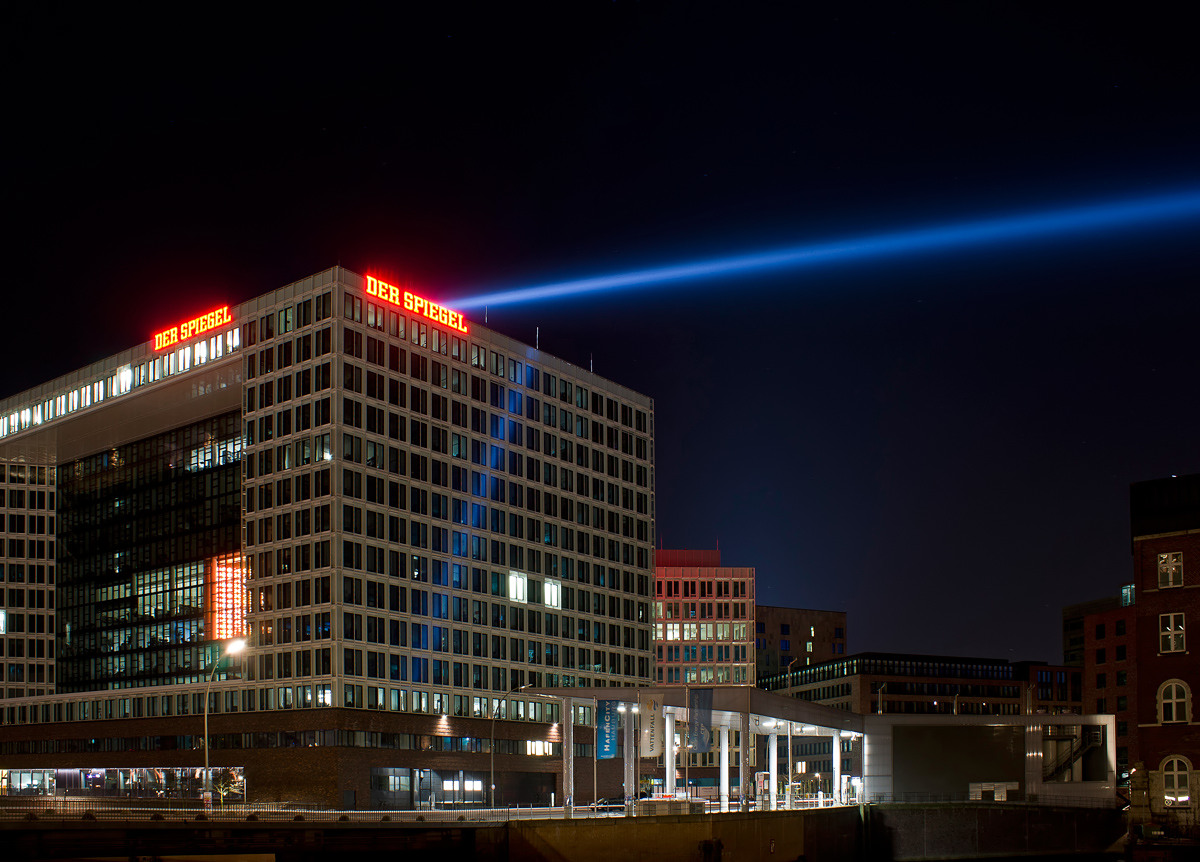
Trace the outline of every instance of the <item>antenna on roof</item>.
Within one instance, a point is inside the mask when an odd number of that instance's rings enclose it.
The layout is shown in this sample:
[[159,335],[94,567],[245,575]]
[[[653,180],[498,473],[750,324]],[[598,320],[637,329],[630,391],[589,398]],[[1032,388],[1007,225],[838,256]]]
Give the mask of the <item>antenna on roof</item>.
[[540,349],[540,327],[535,327],[535,349]]
[[485,306],[485,325],[487,325],[488,317],[488,310],[486,304]]
[[589,353],[589,372],[594,373],[594,368],[593,357],[591,353]]

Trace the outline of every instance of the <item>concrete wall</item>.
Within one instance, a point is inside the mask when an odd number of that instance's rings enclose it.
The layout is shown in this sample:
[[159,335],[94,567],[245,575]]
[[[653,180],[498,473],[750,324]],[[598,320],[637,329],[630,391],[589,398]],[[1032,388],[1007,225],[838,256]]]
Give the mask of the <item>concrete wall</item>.
[[972,805],[876,805],[867,809],[866,839],[873,859],[904,860],[970,858],[985,856],[1047,855],[1058,853],[1097,853],[1107,849],[1125,833],[1123,814],[1115,809],[1092,809],[989,805],[977,803]]
[[44,811],[32,819],[0,818],[0,843],[9,858],[47,858],[108,857],[272,853],[279,862],[317,862],[337,857],[480,862],[625,862],[743,862],[749,860],[832,862],[872,862],[876,860],[962,859],[1102,853],[1124,833],[1122,814],[1117,810],[974,804],[942,805],[887,805],[797,812],[496,822],[398,821],[381,819],[322,820],[311,811],[304,822],[291,821],[291,812],[281,812],[277,821],[264,812],[262,821],[230,820],[196,821],[192,812],[155,822],[133,809],[122,811],[126,820],[66,818]]
[[510,859],[541,859],[554,862],[612,862],[615,853],[621,860],[653,862],[708,862],[712,860],[793,859],[850,860],[860,858],[861,820],[858,808],[839,808],[820,811],[595,819],[567,821],[522,821],[509,824]]

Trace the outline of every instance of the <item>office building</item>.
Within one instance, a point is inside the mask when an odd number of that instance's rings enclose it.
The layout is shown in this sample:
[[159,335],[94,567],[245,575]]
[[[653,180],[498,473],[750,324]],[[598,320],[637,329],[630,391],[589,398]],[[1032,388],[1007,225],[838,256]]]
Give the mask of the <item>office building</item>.
[[846,613],[842,611],[829,611],[761,605],[757,604],[755,610],[755,661],[757,678],[764,678],[785,672],[793,665],[804,666],[822,663],[846,654]]
[[755,570],[751,567],[722,567],[720,550],[660,550],[656,551],[655,618],[656,683],[663,685],[754,684],[753,630],[754,624]]
[[[212,763],[244,775],[252,799],[293,799],[337,805],[414,805],[419,800],[483,801],[494,753],[499,802],[546,800],[561,785],[561,720],[590,723],[590,707],[566,710],[561,699],[522,692],[648,684],[652,681],[653,403],[649,398],[484,327],[407,290],[338,267],[239,304],[212,310],[151,334],[145,343],[0,402],[0,574],[3,578],[0,744],[7,788],[193,793],[204,746],[200,718],[209,713]],[[236,636],[248,639],[246,652],[217,661]]]
[[986,715],[1049,714],[1080,714],[1082,710],[1082,673],[1079,669],[1034,662],[1012,662],[1000,659],[885,653],[858,653],[839,660],[801,668],[760,681],[760,687],[861,714],[873,713]]
[[[760,681],[759,686],[767,690],[860,714],[919,716],[1061,716],[1082,715],[1082,670],[1036,662],[1012,662],[1002,659],[883,653],[859,653],[841,659],[801,668]],[[1083,740],[1078,727],[1056,723],[1046,731],[1069,735],[1046,740],[1053,751],[1062,743],[1078,743],[1077,758],[1058,764],[1042,778],[1047,781],[1078,779],[1083,752],[1109,745],[1106,738]],[[802,742],[807,748],[792,752],[795,759],[806,765],[810,763],[818,774],[828,774],[831,755],[828,741]],[[862,757],[861,751],[843,742],[843,762],[851,764]]]

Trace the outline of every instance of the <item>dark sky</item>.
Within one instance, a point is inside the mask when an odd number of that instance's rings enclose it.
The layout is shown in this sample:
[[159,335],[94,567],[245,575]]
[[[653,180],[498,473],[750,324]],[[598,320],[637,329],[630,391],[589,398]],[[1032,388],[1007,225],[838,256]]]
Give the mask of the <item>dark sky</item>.
[[[1050,4],[903,4],[845,9],[846,4],[613,3],[429,4],[422,11],[282,13],[269,19],[204,6],[134,18],[112,11],[6,9],[4,193],[8,308],[0,346],[0,391],[7,395],[147,339],[153,330],[219,301],[235,303],[333,265],[389,274],[439,298],[908,228],[1200,189],[1200,71],[1191,22],[1163,10]],[[720,547],[727,564],[757,566],[759,602],[848,610],[850,648],[1059,660],[1061,606],[1113,593],[1129,578],[1128,483],[1200,470],[1196,356],[1200,230],[1196,218],[1047,241],[860,261],[489,309],[489,326],[547,350],[656,398],[658,536],[666,547]]]

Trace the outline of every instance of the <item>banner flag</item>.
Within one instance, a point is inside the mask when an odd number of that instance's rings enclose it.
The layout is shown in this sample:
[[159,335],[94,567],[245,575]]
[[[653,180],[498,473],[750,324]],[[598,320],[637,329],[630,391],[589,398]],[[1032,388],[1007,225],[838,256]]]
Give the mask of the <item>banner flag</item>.
[[662,755],[665,750],[664,742],[665,722],[663,714],[663,703],[658,699],[643,700],[640,708],[641,722],[640,757],[657,757]]
[[613,700],[603,700],[598,702],[596,720],[597,746],[596,759],[612,759],[618,757],[617,743],[620,715],[618,711],[619,701]]
[[690,689],[688,703],[689,720],[688,731],[688,747],[692,753],[705,753],[711,751],[711,736],[713,691],[710,687],[705,689]]

